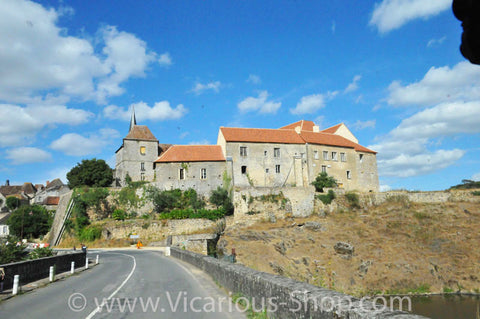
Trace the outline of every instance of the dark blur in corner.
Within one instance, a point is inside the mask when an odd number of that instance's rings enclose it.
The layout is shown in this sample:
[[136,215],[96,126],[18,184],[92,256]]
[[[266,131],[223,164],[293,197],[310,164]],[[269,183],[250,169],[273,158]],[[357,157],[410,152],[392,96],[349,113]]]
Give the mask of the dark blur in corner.
[[480,65],[480,0],[454,0],[452,6],[453,12],[456,18],[462,21],[463,33],[462,33],[460,49],[462,55],[472,63]]

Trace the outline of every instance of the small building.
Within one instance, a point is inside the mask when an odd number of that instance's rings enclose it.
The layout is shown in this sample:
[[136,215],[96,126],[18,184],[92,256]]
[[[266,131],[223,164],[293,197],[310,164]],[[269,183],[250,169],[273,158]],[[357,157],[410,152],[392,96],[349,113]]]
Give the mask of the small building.
[[155,185],[161,189],[167,190],[170,189],[180,189],[185,190],[191,188],[195,189],[199,194],[208,195],[214,189],[223,185],[224,177],[227,173],[226,161],[220,146],[216,145],[173,145],[154,162],[155,176]]
[[[62,182],[61,179],[57,178],[50,182],[48,181],[46,182],[46,186],[42,187],[36,194],[34,199],[34,203],[40,205],[51,206],[55,202],[55,198],[59,198],[62,195],[70,191],[69,187]],[[54,205],[58,205],[58,203]]]

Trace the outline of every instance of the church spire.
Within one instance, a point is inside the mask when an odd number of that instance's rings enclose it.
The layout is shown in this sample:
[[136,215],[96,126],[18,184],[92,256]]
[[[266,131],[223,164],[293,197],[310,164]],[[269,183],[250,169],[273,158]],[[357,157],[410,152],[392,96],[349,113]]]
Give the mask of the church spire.
[[129,132],[132,131],[133,127],[136,125],[136,121],[135,112],[134,106],[132,106],[132,112],[131,116],[130,125]]

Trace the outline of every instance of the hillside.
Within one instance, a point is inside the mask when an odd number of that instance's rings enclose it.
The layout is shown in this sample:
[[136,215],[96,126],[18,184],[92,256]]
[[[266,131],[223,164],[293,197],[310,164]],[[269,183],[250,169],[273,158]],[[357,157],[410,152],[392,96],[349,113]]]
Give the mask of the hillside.
[[380,205],[354,208],[342,195],[333,202],[335,209],[324,210],[307,218],[272,218],[272,213],[267,213],[255,223],[237,224],[227,228],[218,243],[218,248],[226,253],[235,247],[238,262],[258,270],[282,275],[321,286],[356,295],[379,293],[440,292],[460,291],[480,293],[480,204],[474,195],[471,202],[413,203],[403,196],[394,196]]

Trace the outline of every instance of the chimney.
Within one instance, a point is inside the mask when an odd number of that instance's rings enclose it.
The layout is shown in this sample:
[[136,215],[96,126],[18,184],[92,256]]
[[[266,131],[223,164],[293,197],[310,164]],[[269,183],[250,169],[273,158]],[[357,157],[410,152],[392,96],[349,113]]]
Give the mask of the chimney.
[[294,127],[296,128],[294,129],[297,134],[300,134],[301,132],[301,127],[300,126],[296,126],[298,127]]
[[7,178],[5,185],[6,186],[10,186],[10,182]]
[[318,125],[314,125],[313,128],[313,132],[320,132],[319,126]]
[[50,180],[49,182],[47,179],[45,187],[46,185],[47,187],[50,183]]

